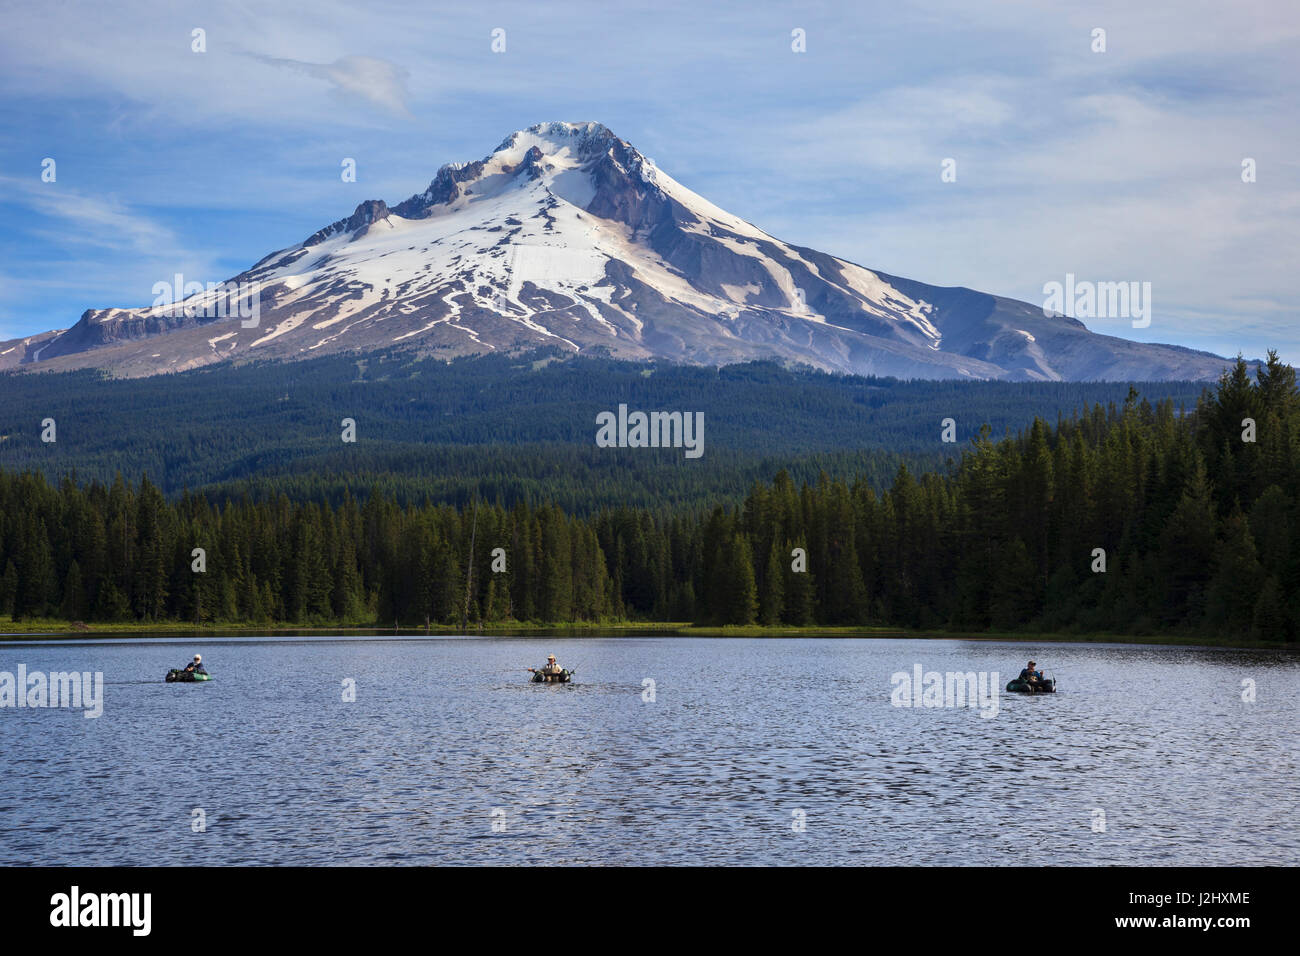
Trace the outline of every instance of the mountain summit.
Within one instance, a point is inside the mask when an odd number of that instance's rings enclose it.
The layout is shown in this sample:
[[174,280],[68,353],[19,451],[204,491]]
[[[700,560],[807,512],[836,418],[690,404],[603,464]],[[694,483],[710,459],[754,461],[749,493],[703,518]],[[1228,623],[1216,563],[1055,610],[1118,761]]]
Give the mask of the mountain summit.
[[0,344],[0,367],[70,368],[99,366],[119,375],[143,376],[227,361],[304,358],[332,352],[402,347],[442,357],[553,346],[573,352],[713,365],[764,358],[854,373],[923,378],[990,378],[1014,380],[1191,379],[1216,377],[1226,362],[1217,356],[1174,346],[1144,344],[1092,333],[1077,319],[1044,316],[1040,307],[963,288],[942,288],[888,276],[817,251],[784,243],[683,187],[611,130],[597,123],[547,123],[513,133],[482,161],[443,165],[425,190],[393,206],[373,199],[295,245],[270,254],[226,285],[258,290],[256,320],[233,314],[217,290],[191,295],[182,305],[86,311],[71,328]]

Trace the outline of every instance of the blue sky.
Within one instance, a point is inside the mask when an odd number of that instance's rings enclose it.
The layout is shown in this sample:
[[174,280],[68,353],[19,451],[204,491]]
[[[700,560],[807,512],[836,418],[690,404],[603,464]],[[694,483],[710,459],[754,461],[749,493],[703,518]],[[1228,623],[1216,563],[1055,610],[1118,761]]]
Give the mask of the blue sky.
[[[627,2],[216,3],[123,2],[0,6],[0,340],[71,325],[86,308],[147,305],[159,280],[220,281],[348,213],[364,198],[398,201],[424,188],[442,163],[482,158],[513,130],[549,120],[602,121],[680,182],[778,237],[891,273],[940,285],[964,285],[1041,304],[1044,284],[1065,278],[1152,283],[1151,327],[1134,330],[1127,319],[1085,319],[1095,331],[1253,356],[1276,346],[1290,362],[1300,361],[1300,66],[1300,6],[1292,2],[907,3]],[[340,181],[343,158],[357,160],[358,182]],[[956,159],[957,182],[941,182],[941,163]],[[1244,158],[1257,162],[1257,182],[1241,182]],[[206,31],[206,53],[191,51],[193,29]],[[56,160],[56,182],[41,181],[43,159]],[[1094,28],[1106,30],[1106,52],[1092,52]],[[790,49],[795,28],[806,33],[806,53]],[[505,30],[505,53],[490,49],[496,28]]]

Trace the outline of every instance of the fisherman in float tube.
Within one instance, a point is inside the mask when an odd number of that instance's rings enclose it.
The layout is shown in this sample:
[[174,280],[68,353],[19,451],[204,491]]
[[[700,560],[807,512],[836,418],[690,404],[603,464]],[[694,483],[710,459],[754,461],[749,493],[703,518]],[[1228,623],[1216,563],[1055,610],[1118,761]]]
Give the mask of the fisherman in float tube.
[[207,673],[202,663],[201,655],[196,654],[191,662],[186,665],[183,672],[205,674]]
[[547,664],[541,669],[528,668],[529,672],[534,673],[539,673],[546,677],[557,676],[563,673],[563,669],[559,666],[555,654],[550,654],[547,659]]
[[1026,668],[1020,672],[1019,679],[1031,686],[1032,689],[1037,690],[1042,689],[1044,678],[1043,674],[1036,669],[1036,661],[1029,660]]

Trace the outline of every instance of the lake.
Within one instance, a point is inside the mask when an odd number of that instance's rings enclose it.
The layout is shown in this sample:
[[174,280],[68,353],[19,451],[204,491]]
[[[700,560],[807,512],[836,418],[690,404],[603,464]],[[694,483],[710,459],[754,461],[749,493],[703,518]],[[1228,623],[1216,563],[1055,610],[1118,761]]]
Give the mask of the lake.
[[[102,716],[89,720],[79,709],[0,706],[0,864],[1155,864],[1293,864],[1300,860],[1300,657],[1291,653],[1178,647],[908,639],[477,636],[391,638],[146,638],[0,643],[0,672],[103,672]],[[898,706],[895,676],[917,668],[931,673],[998,672],[995,693],[980,706]],[[1023,696],[1002,692],[1031,654],[1060,687],[1056,695]],[[532,685],[524,668],[541,665],[549,651],[578,673],[573,685]],[[205,684],[164,684],[162,676],[199,651],[215,680]]]

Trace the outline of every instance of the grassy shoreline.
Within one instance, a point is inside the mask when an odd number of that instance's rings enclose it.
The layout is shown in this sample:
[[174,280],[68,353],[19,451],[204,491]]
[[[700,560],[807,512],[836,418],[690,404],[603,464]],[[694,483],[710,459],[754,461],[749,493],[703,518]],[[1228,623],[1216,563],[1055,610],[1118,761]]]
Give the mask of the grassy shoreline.
[[448,625],[381,627],[374,626],[296,625],[288,623],[208,624],[174,621],[148,623],[128,622],[87,624],[54,619],[35,619],[16,622],[0,622],[0,642],[35,637],[101,637],[289,635],[306,636],[318,635],[401,636],[472,634],[487,636],[565,635],[582,636],[599,632],[603,635],[739,638],[784,638],[817,637],[998,641],[1018,643],[1103,643],[1300,651],[1300,645],[1238,638],[1219,638],[1174,634],[1142,635],[1103,633],[1029,633],[1021,632],[920,630],[875,626],[701,626],[680,622],[551,623],[509,622],[466,626]]

